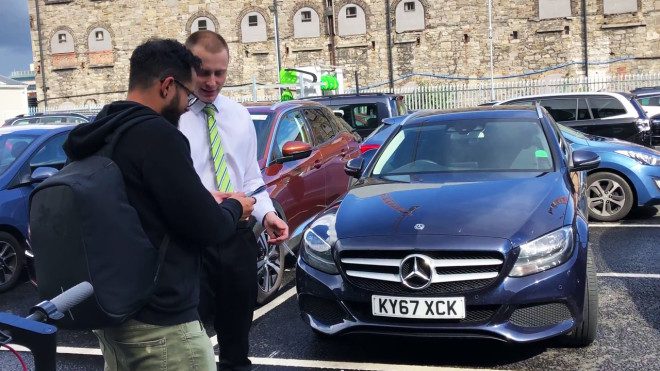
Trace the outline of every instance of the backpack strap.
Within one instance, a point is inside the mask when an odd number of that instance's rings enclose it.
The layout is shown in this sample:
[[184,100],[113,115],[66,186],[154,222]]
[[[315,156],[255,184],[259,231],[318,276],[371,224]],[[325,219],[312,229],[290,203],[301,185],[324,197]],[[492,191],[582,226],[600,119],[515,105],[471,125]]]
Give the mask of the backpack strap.
[[[145,113],[131,118],[120,126],[112,133],[105,138],[106,144],[95,154],[105,157],[111,158],[115,148],[124,133],[134,126],[154,118],[158,118],[161,116],[150,112]],[[132,107],[123,114],[127,116],[138,110],[141,110],[141,107]]]

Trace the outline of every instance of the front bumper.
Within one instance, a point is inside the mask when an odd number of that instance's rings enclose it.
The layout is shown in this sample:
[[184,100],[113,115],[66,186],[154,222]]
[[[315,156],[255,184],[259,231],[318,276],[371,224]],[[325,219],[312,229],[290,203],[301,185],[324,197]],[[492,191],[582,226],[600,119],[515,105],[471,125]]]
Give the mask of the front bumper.
[[[341,275],[332,275],[321,272],[308,265],[302,258],[298,259],[296,279],[301,317],[314,329],[327,335],[338,335],[350,333],[370,333],[430,337],[471,338],[487,338],[508,342],[521,343],[537,341],[557,336],[569,332],[582,320],[586,266],[586,247],[576,243],[573,255],[565,264],[547,271],[521,278],[501,277],[494,283],[483,289],[459,294],[435,295],[430,296],[461,296],[465,298],[466,308],[466,318],[461,320],[449,320],[407,319],[379,317],[371,315],[371,298],[372,294],[387,295],[383,292],[371,292],[353,286]],[[411,297],[429,296],[411,293]]]

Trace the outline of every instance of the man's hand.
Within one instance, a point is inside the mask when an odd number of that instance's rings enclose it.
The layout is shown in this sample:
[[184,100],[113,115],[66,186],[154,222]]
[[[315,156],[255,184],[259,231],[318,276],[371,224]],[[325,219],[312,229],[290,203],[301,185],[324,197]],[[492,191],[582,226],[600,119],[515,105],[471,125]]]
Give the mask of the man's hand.
[[[222,202],[226,199],[231,197],[235,194],[240,196],[241,194],[239,193],[227,192],[215,191],[211,191],[212,196],[214,197],[217,203],[221,203]],[[243,197],[245,195],[243,194],[242,194]]]
[[240,220],[248,220],[251,215],[254,209],[254,204],[256,203],[256,199],[253,197],[246,197],[244,193],[240,192],[236,192],[231,194],[229,198],[233,198],[240,202],[243,208],[243,212]]
[[289,236],[289,227],[276,213],[271,211],[264,216],[263,225],[269,237],[268,243],[273,244],[278,244],[283,242],[287,240]]

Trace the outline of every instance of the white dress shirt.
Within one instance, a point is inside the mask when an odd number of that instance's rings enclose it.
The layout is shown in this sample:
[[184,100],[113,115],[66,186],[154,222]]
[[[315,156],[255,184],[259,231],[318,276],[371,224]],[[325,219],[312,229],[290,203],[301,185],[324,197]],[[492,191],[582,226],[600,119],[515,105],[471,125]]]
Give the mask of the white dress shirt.
[[[225,156],[229,177],[234,191],[247,193],[256,189],[265,184],[256,158],[257,144],[255,128],[249,113],[244,106],[219,94],[213,103],[218,111],[215,116],[217,126]],[[211,191],[217,190],[213,161],[211,157],[207,119],[203,109],[206,103],[198,101],[186,113],[182,115],[179,121],[179,130],[188,138],[191,148],[191,155],[195,169],[205,187]],[[261,224],[267,213],[275,210],[267,192],[261,192],[254,196],[257,200],[252,214]]]

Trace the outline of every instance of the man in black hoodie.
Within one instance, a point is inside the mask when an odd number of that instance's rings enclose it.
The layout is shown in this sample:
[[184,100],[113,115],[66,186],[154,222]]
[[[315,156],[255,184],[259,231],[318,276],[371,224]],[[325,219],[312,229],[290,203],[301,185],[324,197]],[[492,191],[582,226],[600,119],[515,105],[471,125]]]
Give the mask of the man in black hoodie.
[[81,159],[94,154],[104,146],[109,135],[134,117],[142,117],[143,121],[127,130],[116,145],[112,158],[122,172],[130,204],[136,209],[145,232],[154,246],[160,246],[165,236],[169,235],[171,240],[161,270],[157,287],[149,303],[132,319],[117,327],[94,330],[101,344],[107,370],[149,370],[153,369],[190,370],[215,370],[213,349],[197,315],[201,253],[205,246],[223,246],[222,242],[234,235],[239,221],[249,216],[253,209],[254,199],[238,194],[218,204],[202,184],[193,167],[188,140],[176,129],[179,118],[196,99],[192,88],[194,74],[200,63],[183,45],[173,40],[152,39],[136,48],[130,59],[129,92],[126,100],[106,105],[92,123],[80,125],[72,131],[64,145],[64,149],[71,160]]

